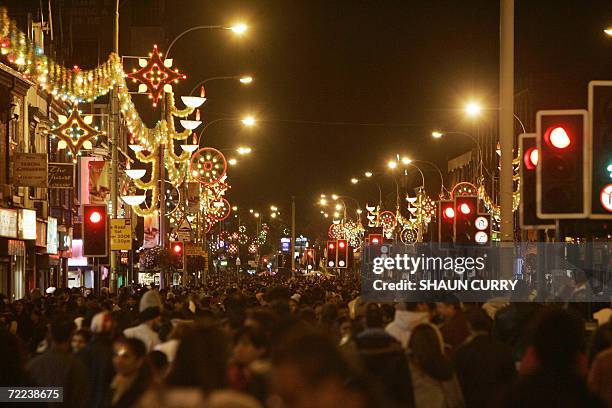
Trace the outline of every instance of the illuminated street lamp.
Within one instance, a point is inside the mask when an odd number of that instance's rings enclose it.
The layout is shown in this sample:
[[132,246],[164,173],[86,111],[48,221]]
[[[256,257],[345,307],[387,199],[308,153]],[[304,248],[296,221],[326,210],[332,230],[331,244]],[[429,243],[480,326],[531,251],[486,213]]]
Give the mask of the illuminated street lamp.
[[605,34],[611,37],[612,37],[612,26],[610,26],[603,30]]
[[245,126],[250,126],[248,127],[255,125],[256,121],[254,117],[249,115],[249,116],[244,117],[241,121]]
[[482,111],[482,108],[480,104],[476,102],[472,101],[473,102],[469,102],[465,107],[464,110],[467,115],[471,117],[475,117],[480,115]]
[[365,177],[370,178],[374,175],[373,174],[371,171],[366,171],[364,174]]
[[239,78],[239,82],[243,84],[249,84],[253,82],[253,78],[250,76],[244,76]]
[[238,209],[238,207],[237,206],[233,206],[232,209],[233,211],[237,211]]
[[233,158],[228,159],[228,164],[233,166],[237,164],[237,159]]
[[360,181],[356,178],[351,178],[351,180],[350,180],[352,184],[356,184]]
[[229,27],[230,30],[239,36],[242,35],[248,30],[248,26],[246,24],[242,23],[239,23]]
[[394,160],[390,160],[389,162],[388,160],[387,166],[391,169],[395,169],[397,166],[397,162]]
[[249,147],[238,147],[236,150],[237,153],[241,155],[245,155],[251,153],[252,151],[253,150]]
[[410,165],[408,164],[412,163],[412,160],[410,158],[406,157],[402,157],[402,159],[401,160],[404,165]]

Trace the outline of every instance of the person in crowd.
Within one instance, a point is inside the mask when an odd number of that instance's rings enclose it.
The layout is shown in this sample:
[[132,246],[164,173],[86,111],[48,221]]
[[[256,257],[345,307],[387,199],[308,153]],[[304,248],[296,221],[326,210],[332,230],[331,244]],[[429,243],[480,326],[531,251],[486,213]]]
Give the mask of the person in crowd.
[[80,329],[75,332],[72,337],[71,342],[71,349],[73,353],[77,353],[87,346],[91,338],[91,334],[88,330]]
[[467,312],[466,316],[471,334],[465,343],[458,347],[454,356],[454,365],[467,407],[482,408],[488,407],[501,390],[515,378],[516,373],[512,350],[509,346],[494,339],[490,334],[492,321],[482,308],[474,308]]
[[60,315],[55,318],[51,324],[50,335],[51,344],[45,352],[33,358],[27,365],[27,372],[37,386],[43,387],[48,386],[63,387],[63,399],[65,407],[86,407],[89,393],[89,384],[87,380],[87,370],[83,363],[70,353],[70,340],[75,329],[75,324],[68,316]]
[[165,377],[168,371],[169,367],[169,362],[166,354],[158,350],[154,350],[148,353],[148,358],[154,381],[161,383]]
[[92,337],[88,345],[77,353],[77,357],[84,363],[87,368],[88,374],[88,379],[91,390],[88,406],[92,408],[102,408],[106,406],[106,399],[107,390],[115,374],[114,368],[112,363],[113,351],[113,344],[112,333],[114,324],[111,313],[107,311],[102,311],[93,316],[90,326]]
[[112,408],[132,407],[139,401],[141,397],[150,386],[152,379],[151,369],[148,362],[146,348],[143,342],[135,338],[118,338],[113,345],[113,356],[112,361],[116,374],[112,380],[108,391],[107,400]]
[[228,374],[228,381],[231,388],[239,391],[246,392],[256,396],[260,401],[264,402],[266,394],[266,389],[265,384],[270,367],[269,368],[268,356],[270,344],[268,336],[262,330],[247,327],[239,331],[235,336]]
[[161,302],[159,294],[153,290],[145,292],[140,301],[139,310],[139,319],[141,323],[137,326],[128,328],[123,331],[124,336],[130,338],[135,338],[141,340],[145,345],[147,352],[153,350],[155,346],[159,344],[160,340],[157,332],[160,322]]
[[470,334],[469,327],[460,303],[454,296],[449,296],[446,301],[437,303],[437,312],[442,318],[442,323],[440,328],[446,348],[447,354],[452,356],[456,348],[466,340]]
[[367,382],[359,371],[352,367],[337,348],[334,341],[326,334],[301,325],[297,325],[287,330],[277,344],[273,351],[273,366],[272,381],[275,394],[274,398],[278,399],[287,407],[304,408],[308,407],[331,408],[357,408],[386,406],[372,388],[372,384]]
[[445,355],[444,341],[439,329],[434,325],[427,323],[423,323],[416,326],[412,331],[409,342],[410,367],[414,392],[415,408],[441,408],[464,407],[464,402],[460,387],[452,365]]
[[585,334],[584,321],[575,313],[555,307],[547,307],[542,310],[531,323],[528,331],[529,345],[521,364],[519,377],[509,389],[501,395],[497,405],[503,407],[601,407],[606,405],[589,391],[585,379],[587,364],[587,359],[582,350]]
[[25,369],[25,351],[20,346],[20,342],[18,337],[5,328],[0,329],[0,356],[2,356],[2,362],[0,365],[0,386],[4,387],[13,386],[33,386],[33,383]]
[[429,308],[427,304],[423,302],[404,302],[396,305],[395,310],[395,314],[392,321],[387,325],[385,330],[398,341],[401,343],[402,347],[407,348],[411,330],[417,325],[429,321]]

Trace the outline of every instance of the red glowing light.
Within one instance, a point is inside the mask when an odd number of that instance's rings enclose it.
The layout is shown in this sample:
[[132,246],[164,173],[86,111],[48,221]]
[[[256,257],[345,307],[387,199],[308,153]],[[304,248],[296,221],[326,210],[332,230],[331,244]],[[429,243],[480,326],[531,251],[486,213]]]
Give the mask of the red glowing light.
[[464,214],[467,215],[471,213],[471,207],[466,203],[462,203],[459,208],[459,209],[463,215]]
[[100,212],[96,211],[95,211],[90,214],[89,219],[92,223],[96,224],[100,222],[102,219]]
[[525,166],[527,169],[532,170],[537,166],[539,159],[539,153],[537,149],[538,148],[532,147],[526,151],[523,158]]
[[339,241],[338,244],[339,248],[344,248],[346,244],[344,241]]
[[329,249],[334,249],[335,245],[333,243],[329,243],[328,246]]
[[545,139],[549,144],[558,149],[565,149],[571,144],[571,140],[566,130],[562,127],[558,126],[548,130],[545,135]]
[[375,237],[371,239],[371,242],[374,244],[379,244],[379,238],[377,237]]
[[447,218],[451,219],[455,217],[455,212],[453,208],[452,207],[448,207],[444,209],[444,216]]
[[175,244],[173,248],[174,252],[176,253],[180,253],[182,249],[181,245],[179,244]]

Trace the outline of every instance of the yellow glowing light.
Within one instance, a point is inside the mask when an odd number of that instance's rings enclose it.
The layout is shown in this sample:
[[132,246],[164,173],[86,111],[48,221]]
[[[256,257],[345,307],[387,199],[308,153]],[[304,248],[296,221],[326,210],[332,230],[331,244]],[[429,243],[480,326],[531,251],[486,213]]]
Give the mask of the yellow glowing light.
[[237,149],[237,153],[241,155],[243,155],[248,154],[252,152],[252,149],[249,147],[240,147]]
[[251,126],[255,125],[256,121],[254,117],[252,116],[246,116],[240,121],[246,126]]
[[242,23],[238,23],[230,27],[230,30],[236,34],[238,35],[242,35],[243,34],[247,31],[248,27],[246,24]]
[[433,136],[431,137],[437,138],[441,138],[443,135],[443,133],[439,131],[433,131],[431,135]]
[[603,30],[605,34],[611,37],[612,37],[612,26],[610,27],[609,27]]
[[237,163],[237,159],[233,158],[232,158],[228,160],[228,164],[232,165],[236,165]]
[[237,211],[238,209],[238,207],[237,206],[233,206],[232,209],[233,211]]
[[482,108],[477,102],[471,102],[466,105],[465,110],[466,114],[473,117],[476,116],[480,115]]
[[390,169],[395,169],[397,166],[397,162],[392,160],[388,162],[387,165]]
[[239,79],[239,81],[243,84],[249,84],[253,82],[253,78],[250,76],[244,76]]
[[339,211],[342,209],[342,205],[340,204],[336,204],[335,207],[336,210]]
[[410,158],[406,157],[402,157],[402,159],[401,160],[403,164],[407,165],[411,163],[413,161]]
[[373,173],[369,171],[367,171],[364,173],[365,177],[369,178],[373,176]]
[[327,200],[325,198],[321,198],[319,201],[319,204],[323,206],[326,205],[327,205]]
[[351,182],[352,184],[356,184],[360,181],[356,178],[351,178]]
[[333,195],[331,196],[333,200],[338,200],[339,196],[335,194],[331,194]]

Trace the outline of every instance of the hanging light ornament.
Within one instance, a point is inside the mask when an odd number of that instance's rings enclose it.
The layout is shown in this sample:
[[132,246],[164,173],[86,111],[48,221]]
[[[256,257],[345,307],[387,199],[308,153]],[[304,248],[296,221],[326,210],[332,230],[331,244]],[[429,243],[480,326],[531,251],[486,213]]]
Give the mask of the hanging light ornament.
[[155,44],[153,50],[148,60],[144,59],[139,59],[139,64],[141,68],[136,70],[126,76],[136,82],[140,82],[139,89],[139,93],[149,92],[149,97],[153,102],[155,108],[163,92],[172,92],[172,83],[177,83],[179,79],[185,79],[186,75],[180,73],[176,70],[169,69],[172,65],[172,59],[164,59]]
[[236,243],[230,243],[228,247],[228,253],[232,254],[233,255],[238,253],[238,245],[234,244]]
[[100,131],[95,127],[90,126],[94,118],[89,115],[82,117],[76,104],[73,107],[69,117],[62,115],[57,116],[61,126],[48,131],[54,136],[60,139],[58,148],[68,148],[70,153],[73,157],[73,161],[76,162],[81,149],[92,149],[92,144],[91,139],[97,138],[105,133]]
[[192,155],[190,162],[190,173],[193,178],[203,184],[212,184],[220,181],[225,174],[227,169],[227,163],[225,158],[221,152],[216,149],[210,147],[206,147],[199,150]]
[[256,242],[252,242],[249,246],[248,248],[248,252],[251,254],[256,254],[258,250],[258,246]]

